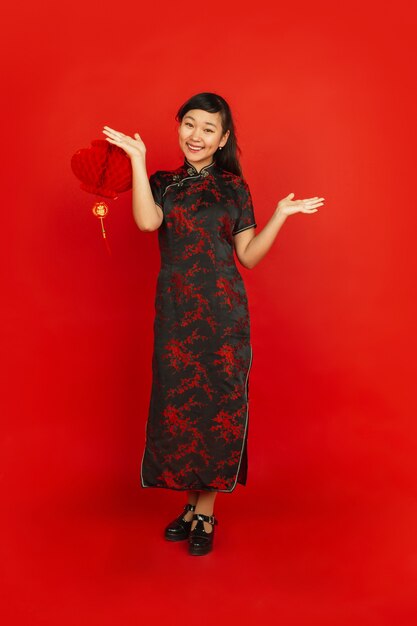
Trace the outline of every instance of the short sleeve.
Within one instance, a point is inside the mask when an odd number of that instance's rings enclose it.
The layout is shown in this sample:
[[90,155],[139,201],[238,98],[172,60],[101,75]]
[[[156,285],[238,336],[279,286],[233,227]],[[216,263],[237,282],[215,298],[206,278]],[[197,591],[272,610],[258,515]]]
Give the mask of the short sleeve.
[[150,176],[149,181],[151,190],[155,203],[159,205],[162,209],[162,197],[163,193],[162,184],[161,178],[158,171]]
[[235,235],[249,228],[257,226],[255,219],[254,210],[250,190],[248,184],[243,180],[237,191],[240,210],[240,214],[235,223],[234,229],[232,234]]

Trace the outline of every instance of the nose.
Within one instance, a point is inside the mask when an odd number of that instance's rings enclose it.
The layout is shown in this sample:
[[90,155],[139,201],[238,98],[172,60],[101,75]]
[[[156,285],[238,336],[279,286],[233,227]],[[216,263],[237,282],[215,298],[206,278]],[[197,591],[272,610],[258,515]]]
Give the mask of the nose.
[[198,142],[200,139],[200,130],[195,127],[194,126],[193,131],[191,134],[191,139],[194,141]]

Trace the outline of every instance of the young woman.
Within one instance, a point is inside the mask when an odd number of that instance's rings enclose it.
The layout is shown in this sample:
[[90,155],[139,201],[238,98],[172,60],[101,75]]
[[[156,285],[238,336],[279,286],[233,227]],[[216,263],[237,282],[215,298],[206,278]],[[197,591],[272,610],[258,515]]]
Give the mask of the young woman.
[[189,553],[195,555],[207,554],[213,548],[214,526],[217,522],[213,512],[217,492],[232,493],[237,483],[245,485],[247,476],[248,382],[252,358],[248,302],[244,284],[235,262],[234,253],[245,268],[253,269],[267,253],[288,216],[300,212],[308,214],[316,212],[325,199],[316,197],[294,201],[294,193],[279,201],[266,225],[255,235],[256,224],[249,186],[242,176],[232,114],[226,101],[215,93],[199,93],[185,102],[177,113],[179,144],[184,156],[184,162],[174,171],[157,171],[148,179],[146,164],[146,148],[138,132],[131,137],[104,125],[108,141],[124,150],[131,159],[133,174],[133,212],[136,225],[143,231],[158,231],[161,265],[156,286],[152,388],[141,469],[141,486],[187,491],[187,502],[182,513],[165,528],[165,539],[175,541],[188,539]]

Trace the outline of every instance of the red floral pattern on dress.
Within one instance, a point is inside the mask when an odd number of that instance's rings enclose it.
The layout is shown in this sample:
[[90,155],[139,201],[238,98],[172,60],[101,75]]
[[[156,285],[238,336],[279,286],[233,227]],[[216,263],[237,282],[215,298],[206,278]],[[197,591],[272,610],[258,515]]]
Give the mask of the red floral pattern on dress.
[[143,487],[161,487],[179,490],[191,489],[232,491],[238,483],[247,484],[248,382],[252,358],[249,311],[245,287],[234,257],[233,235],[249,227],[256,227],[249,188],[244,180],[212,164],[199,172],[186,162],[172,172],[158,171],[149,178],[155,201],[163,209],[164,219],[158,231],[161,266],[157,282],[155,300],[154,347],[152,362],[153,379],[146,430],[146,441],[141,468],[141,479]]

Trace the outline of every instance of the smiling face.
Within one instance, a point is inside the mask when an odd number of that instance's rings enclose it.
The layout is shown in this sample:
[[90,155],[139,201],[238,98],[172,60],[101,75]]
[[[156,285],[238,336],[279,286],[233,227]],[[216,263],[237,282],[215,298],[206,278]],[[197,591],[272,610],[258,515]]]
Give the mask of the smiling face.
[[230,133],[230,130],[223,134],[221,119],[221,115],[219,112],[211,113],[198,109],[194,109],[186,112],[178,128],[179,136],[179,144],[187,160],[199,171],[204,167],[212,163],[214,154],[219,147],[223,147],[226,143]]

